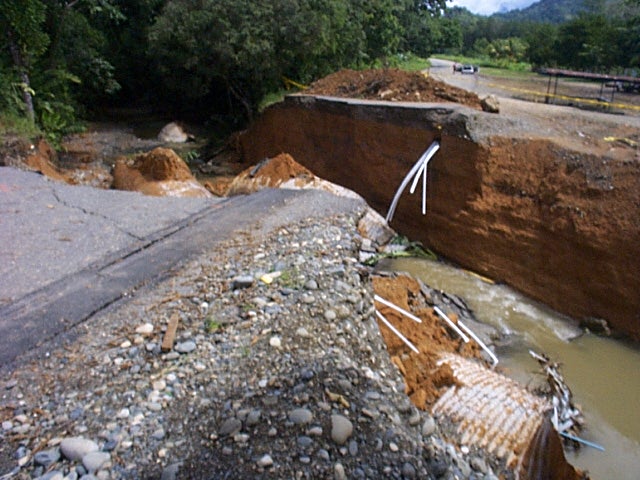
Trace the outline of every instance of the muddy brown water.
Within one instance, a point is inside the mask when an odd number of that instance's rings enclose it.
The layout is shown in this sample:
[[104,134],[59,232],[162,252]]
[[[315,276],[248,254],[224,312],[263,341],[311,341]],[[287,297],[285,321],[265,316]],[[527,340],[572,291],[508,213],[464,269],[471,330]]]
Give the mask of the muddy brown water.
[[469,272],[435,261],[402,258],[382,261],[377,268],[382,270],[407,272],[432,287],[463,298],[479,320],[494,326],[510,340],[495,349],[504,373],[526,385],[540,382],[538,364],[528,353],[529,349],[546,354],[561,365],[561,371],[574,395],[574,402],[582,407],[586,422],[581,437],[604,447],[604,452],[588,447],[577,450],[567,450],[567,458],[573,465],[590,472],[592,478],[598,480],[614,479],[637,480],[640,474],[640,406],[638,400],[640,393],[640,346],[581,332],[576,326],[576,322],[518,293],[504,285],[492,284]]

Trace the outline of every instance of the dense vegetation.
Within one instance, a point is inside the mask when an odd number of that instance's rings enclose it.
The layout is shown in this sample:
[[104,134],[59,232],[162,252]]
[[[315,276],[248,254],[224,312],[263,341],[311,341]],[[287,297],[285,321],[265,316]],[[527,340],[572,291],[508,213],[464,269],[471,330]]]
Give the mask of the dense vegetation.
[[200,119],[222,118],[226,123],[250,121],[264,96],[282,88],[284,77],[304,84],[343,67],[360,68],[375,65],[392,65],[408,55],[426,57],[436,52],[481,56],[497,65],[549,65],[596,71],[621,71],[640,65],[640,0],[585,0],[580,10],[573,8],[580,2],[567,2],[572,11],[557,13],[562,1],[554,0],[554,19],[537,18],[541,9],[536,5],[512,15],[477,16],[461,8],[446,8],[445,0],[281,0],[258,2],[245,0],[0,0],[0,28],[4,36],[0,57],[0,130],[9,122],[39,128],[53,138],[78,127],[77,119],[108,106],[146,106]]

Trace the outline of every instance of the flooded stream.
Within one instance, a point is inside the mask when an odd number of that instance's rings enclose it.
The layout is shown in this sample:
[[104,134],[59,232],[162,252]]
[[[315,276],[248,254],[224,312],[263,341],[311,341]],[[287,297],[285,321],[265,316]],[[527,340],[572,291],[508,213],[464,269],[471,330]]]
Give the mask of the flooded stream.
[[604,453],[588,446],[575,451],[567,451],[567,459],[577,467],[589,471],[594,480],[616,479],[633,480],[640,478],[640,406],[638,399],[640,392],[640,347],[590,334],[582,334],[571,320],[503,285],[492,284],[470,273],[443,263],[427,260],[402,258],[380,261],[378,269],[408,272],[431,287],[463,298],[479,320],[492,325],[514,340],[496,349],[502,372],[526,385],[537,379],[538,364],[528,353],[529,348],[548,355],[552,360],[561,364],[561,371],[574,395],[574,402],[582,407],[586,426],[580,437],[605,447]]

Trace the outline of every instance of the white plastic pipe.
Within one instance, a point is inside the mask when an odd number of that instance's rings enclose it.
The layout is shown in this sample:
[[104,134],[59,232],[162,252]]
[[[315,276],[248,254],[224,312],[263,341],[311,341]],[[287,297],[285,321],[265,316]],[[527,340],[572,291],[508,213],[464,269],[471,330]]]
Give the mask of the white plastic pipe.
[[405,177],[403,180],[394,197],[386,217],[386,222],[389,223],[393,217],[398,202],[404,190],[408,184],[424,163],[426,169],[426,164],[440,148],[439,142],[434,141],[423,154]]
[[422,203],[422,214],[426,216],[426,207],[427,185],[427,167],[428,161],[425,162],[425,167],[423,171],[423,182]]
[[374,300],[379,302],[395,310],[413,320],[418,323],[422,323],[422,320],[414,315],[398,306],[376,294],[374,296]]
[[460,320],[456,321],[460,327],[489,355],[493,361],[493,368],[499,363],[499,361],[495,354],[481,341],[477,335]]
[[435,306],[434,307],[435,312],[441,317],[441,318],[445,320],[450,327],[462,338],[465,343],[469,343],[469,339],[465,334],[465,333],[460,330],[455,324],[439,307]]
[[410,188],[410,194],[414,193],[417,186],[417,184],[422,175],[421,174],[426,170],[427,162],[423,162],[421,166],[418,170],[414,177],[413,182]]
[[376,310],[376,314],[381,321],[402,341],[413,351],[418,354],[420,353],[418,349],[405,337],[378,311]]

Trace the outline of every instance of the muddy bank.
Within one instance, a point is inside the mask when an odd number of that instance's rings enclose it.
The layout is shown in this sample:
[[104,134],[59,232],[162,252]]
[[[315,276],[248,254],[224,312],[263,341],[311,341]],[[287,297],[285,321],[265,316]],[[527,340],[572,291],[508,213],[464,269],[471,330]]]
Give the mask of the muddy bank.
[[[452,104],[396,103],[303,96],[292,96],[268,109],[241,139],[243,160],[248,164],[285,152],[319,176],[359,192],[378,212],[386,213],[397,186],[427,146],[439,138],[442,148],[429,165],[428,215],[421,217],[418,200],[404,194],[392,225],[400,232],[424,242],[443,255],[464,266],[511,285],[562,312],[579,318],[594,317],[606,319],[614,329],[640,339],[640,243],[640,162],[635,149],[603,141],[604,134],[622,138],[632,130],[620,124],[600,125],[601,130],[589,130],[586,124],[577,125],[579,136],[538,136],[539,126],[527,123],[526,119],[489,114]],[[570,127],[557,127],[560,134]]]

